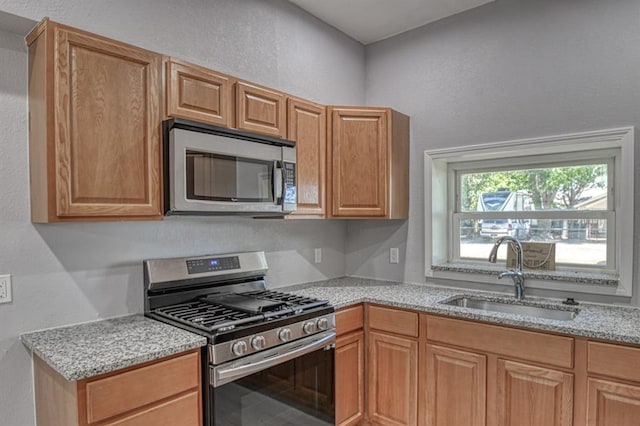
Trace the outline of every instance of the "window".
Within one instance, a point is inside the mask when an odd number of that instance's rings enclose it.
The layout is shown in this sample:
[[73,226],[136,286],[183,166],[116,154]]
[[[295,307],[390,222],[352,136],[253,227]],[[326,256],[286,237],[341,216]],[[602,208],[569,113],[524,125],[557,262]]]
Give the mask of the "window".
[[[545,271],[543,280],[533,269],[528,271],[528,284],[543,288],[611,294],[631,295],[633,220],[633,128],[626,128],[529,140],[523,140],[425,152],[426,203],[425,228],[426,275],[440,278],[465,279],[458,271],[483,272],[491,271],[487,258],[493,244],[497,238],[508,235],[523,241],[555,243],[555,271]],[[507,244],[498,253],[498,261],[506,261]],[[496,282],[495,274],[483,276],[482,282]]]

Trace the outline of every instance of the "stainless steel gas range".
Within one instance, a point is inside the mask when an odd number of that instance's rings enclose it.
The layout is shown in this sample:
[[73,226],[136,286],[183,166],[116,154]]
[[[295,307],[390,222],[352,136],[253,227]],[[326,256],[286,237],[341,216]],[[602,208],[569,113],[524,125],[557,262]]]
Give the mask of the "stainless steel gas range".
[[145,314],[150,317],[205,336],[209,342],[202,354],[204,426],[303,425],[334,425],[334,358],[335,324],[334,309],[328,302],[266,289],[265,277],[267,266],[264,251],[183,258],[144,260],[144,288]]

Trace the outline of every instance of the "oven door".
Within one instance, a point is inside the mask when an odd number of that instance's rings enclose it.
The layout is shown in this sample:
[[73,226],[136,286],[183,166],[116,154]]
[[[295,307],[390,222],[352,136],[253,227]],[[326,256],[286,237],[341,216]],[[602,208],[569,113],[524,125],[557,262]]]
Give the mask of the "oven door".
[[317,426],[334,425],[334,352],[335,332],[325,332],[241,359],[237,361],[210,368],[209,407],[210,418],[209,425],[214,426],[294,425]]
[[223,135],[203,133],[176,128],[170,131],[169,140],[170,205],[168,213],[282,213],[284,201],[283,192],[286,172],[283,168],[283,149],[292,149],[279,146],[228,137]]

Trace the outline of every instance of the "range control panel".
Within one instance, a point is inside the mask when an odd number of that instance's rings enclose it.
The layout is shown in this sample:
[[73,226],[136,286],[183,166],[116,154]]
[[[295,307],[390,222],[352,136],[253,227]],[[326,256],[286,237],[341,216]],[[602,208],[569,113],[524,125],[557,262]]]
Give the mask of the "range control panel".
[[188,274],[195,274],[228,270],[241,268],[238,256],[233,256],[231,257],[220,257],[200,259],[192,259],[186,261]]

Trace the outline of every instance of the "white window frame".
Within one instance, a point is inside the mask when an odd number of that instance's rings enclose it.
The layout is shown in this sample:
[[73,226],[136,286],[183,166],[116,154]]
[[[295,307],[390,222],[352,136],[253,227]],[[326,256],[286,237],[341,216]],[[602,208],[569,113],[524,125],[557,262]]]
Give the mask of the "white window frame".
[[[569,157],[578,163],[593,160],[593,152],[599,150],[610,157],[609,178],[613,177],[609,184],[614,193],[608,193],[608,203],[612,203],[607,211],[589,212],[595,218],[602,217],[608,219],[608,264],[606,270],[580,267],[566,267],[557,269],[575,271],[575,277],[581,277],[585,282],[550,280],[527,278],[527,286],[544,289],[624,296],[632,296],[633,251],[634,155],[634,127],[621,128],[529,139],[518,140],[425,151],[425,277],[430,278],[440,278],[505,285],[511,285],[503,280],[499,282],[494,274],[474,274],[471,280],[469,274],[441,268],[433,269],[434,265],[441,266],[454,265],[460,262],[473,265],[473,261],[461,260],[456,252],[454,242],[459,240],[459,232],[454,225],[455,205],[456,178],[455,171],[466,168],[473,170],[494,167],[512,170],[514,165],[525,165],[530,158],[536,161],[547,160],[545,166],[558,161],[564,165]],[[592,273],[605,273],[619,280],[617,286],[594,285],[588,281]],[[497,217],[527,216],[528,212],[493,213]],[[564,211],[549,212],[549,216],[568,214]]]

